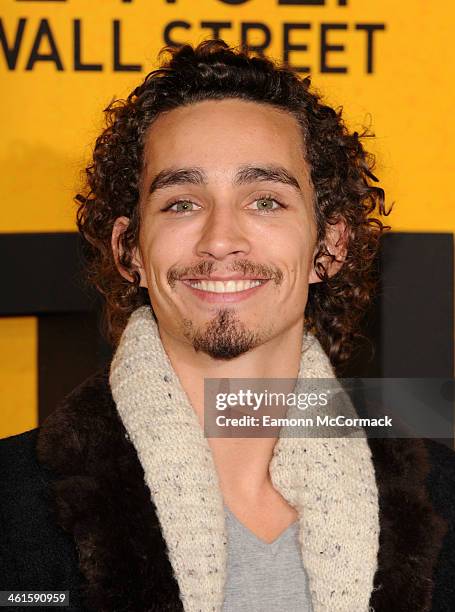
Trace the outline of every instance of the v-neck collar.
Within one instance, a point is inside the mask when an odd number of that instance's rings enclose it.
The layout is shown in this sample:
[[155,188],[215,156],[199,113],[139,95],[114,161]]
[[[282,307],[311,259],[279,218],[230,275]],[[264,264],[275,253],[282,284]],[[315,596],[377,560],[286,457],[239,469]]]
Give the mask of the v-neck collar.
[[225,515],[233,527],[244,535],[255,546],[267,551],[274,552],[282,543],[282,542],[288,538],[291,533],[293,535],[298,533],[299,520],[297,519],[280,533],[272,542],[266,542],[263,540],[242,523],[228,507],[224,504]]

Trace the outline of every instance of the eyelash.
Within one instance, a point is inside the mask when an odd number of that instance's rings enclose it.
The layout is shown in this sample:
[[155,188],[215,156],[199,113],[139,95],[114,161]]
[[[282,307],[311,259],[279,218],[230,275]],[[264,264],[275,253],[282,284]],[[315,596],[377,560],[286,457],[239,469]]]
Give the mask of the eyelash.
[[[288,208],[284,204],[279,201],[276,197],[269,194],[261,194],[254,198],[253,202],[266,199],[274,201],[281,207],[269,210],[265,210],[259,211],[259,209],[256,210],[262,214],[272,214],[277,212],[281,209]],[[181,202],[188,202],[197,206],[200,206],[188,198],[179,198],[170,202],[166,207],[162,209],[162,212],[168,212],[172,214],[180,215],[184,215],[194,211],[179,211],[171,210],[172,207]]]

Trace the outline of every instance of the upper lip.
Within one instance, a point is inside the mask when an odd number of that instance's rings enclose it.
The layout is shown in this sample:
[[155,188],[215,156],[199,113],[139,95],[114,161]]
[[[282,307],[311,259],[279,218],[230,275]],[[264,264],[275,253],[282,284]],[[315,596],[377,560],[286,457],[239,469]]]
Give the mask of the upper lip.
[[179,280],[185,281],[183,280],[190,281],[196,280],[207,281],[229,281],[234,280],[232,281],[243,280],[245,281],[250,280],[269,280],[268,278],[253,276],[233,275],[229,276],[225,276],[225,277],[217,275],[217,276],[204,277],[200,276],[194,276],[182,278]]

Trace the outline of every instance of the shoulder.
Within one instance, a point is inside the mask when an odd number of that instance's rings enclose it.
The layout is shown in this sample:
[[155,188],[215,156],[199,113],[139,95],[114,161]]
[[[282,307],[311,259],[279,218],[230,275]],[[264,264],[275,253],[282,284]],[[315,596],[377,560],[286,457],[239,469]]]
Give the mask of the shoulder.
[[[435,441],[427,439],[424,442],[427,452],[428,469],[425,482],[427,491],[433,507],[438,514],[443,518],[447,526],[447,536],[451,537],[455,537],[455,451],[450,447],[441,441]],[[455,540],[454,540],[453,552],[454,550],[453,560],[455,565]]]
[[0,484],[2,496],[2,513],[4,517],[12,503],[17,510],[20,506],[22,511],[20,516],[26,524],[29,518],[30,502],[31,498],[42,500],[50,478],[50,473],[43,469],[38,462],[36,456],[36,445],[39,429],[37,428],[26,432],[0,440]]
[[375,466],[378,484],[381,493],[385,494],[390,491],[401,491],[413,489],[427,492],[435,511],[446,520],[455,520],[455,451],[442,441],[418,438],[414,439],[408,438],[395,439],[369,438],[368,442],[372,453],[373,462]]
[[454,609],[455,601],[455,582],[453,578],[455,574],[455,451],[440,442],[426,440],[430,468],[427,479],[428,492],[435,511],[446,521],[446,531],[435,572],[435,584],[432,611],[437,612],[447,612]]
[[103,432],[109,430],[109,423],[116,418],[116,411],[110,390],[108,370],[104,369],[98,372],[79,385],[69,394],[65,398],[43,423],[37,438],[37,455],[39,462],[57,474],[63,471],[71,473],[73,466],[79,466],[84,463],[84,454],[89,442],[103,437]]
[[34,451],[38,432],[38,428],[16,435],[5,438],[0,440],[0,465],[2,469],[0,476],[2,479],[2,484],[7,481],[14,482],[18,473],[20,474],[23,468],[30,468],[34,462]]
[[52,473],[38,463],[36,452],[36,445],[40,429],[34,429],[18,435],[0,440],[0,491],[1,499],[0,526],[0,590],[70,590],[71,598],[69,610],[80,610],[77,598],[79,579],[77,567],[77,555],[71,540],[58,526],[54,520],[50,496]]
[[431,440],[424,440],[428,453],[429,462],[428,487],[431,495],[443,512],[449,516],[455,516],[455,451],[444,443]]
[[[81,597],[84,581],[79,568],[78,550],[70,530],[60,519],[61,505],[65,506],[66,501],[62,492],[67,488],[76,495],[80,490],[81,475],[88,462],[96,463],[96,458],[86,454],[87,448],[92,448],[115,427],[106,425],[116,418],[115,406],[111,396],[107,371],[103,370],[88,379],[70,393],[40,427],[0,441],[0,590],[44,590],[51,591],[68,590],[70,594],[70,611],[82,611]],[[61,483],[61,473],[66,473],[67,479]]]
[[[449,446],[441,441],[426,439],[420,441],[426,452],[426,467],[424,483],[425,492],[431,505],[432,510],[441,520],[441,544],[438,548],[438,553],[433,575],[434,585],[431,612],[447,612],[454,609],[455,603],[455,583],[453,579],[455,572],[455,451]],[[421,539],[429,538],[431,534],[431,529],[425,529]]]

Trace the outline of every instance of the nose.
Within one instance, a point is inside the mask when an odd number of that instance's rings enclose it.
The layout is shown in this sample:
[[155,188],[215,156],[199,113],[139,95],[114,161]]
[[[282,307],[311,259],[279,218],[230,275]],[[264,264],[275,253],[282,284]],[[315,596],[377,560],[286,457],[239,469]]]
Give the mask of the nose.
[[234,209],[228,206],[223,207],[213,208],[202,229],[201,234],[196,246],[196,251],[198,256],[206,257],[208,256],[218,260],[222,260],[231,255],[242,256],[247,255],[250,251],[251,246],[244,227],[242,228],[240,220]]

